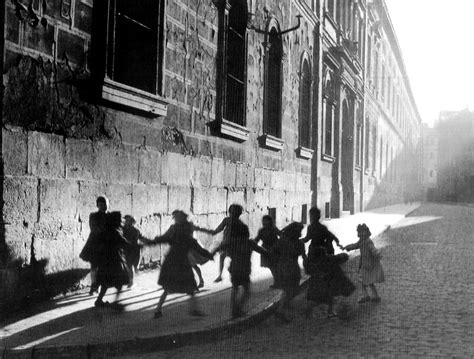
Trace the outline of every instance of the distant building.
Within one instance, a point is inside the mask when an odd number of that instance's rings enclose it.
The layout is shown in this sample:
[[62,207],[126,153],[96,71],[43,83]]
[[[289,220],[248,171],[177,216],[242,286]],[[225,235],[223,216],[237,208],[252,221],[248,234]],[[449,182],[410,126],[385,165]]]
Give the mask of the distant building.
[[438,165],[437,186],[437,194],[440,200],[447,201],[474,203],[474,113],[467,110],[456,112],[444,112],[440,114],[440,119],[436,126],[437,135],[439,139],[438,151],[439,155]]
[[420,170],[421,181],[423,189],[424,199],[429,201],[437,198],[438,177],[439,159],[439,154],[438,150],[439,146],[439,139],[438,130],[425,124],[422,129],[421,151],[422,153],[420,164],[421,164],[421,172]]

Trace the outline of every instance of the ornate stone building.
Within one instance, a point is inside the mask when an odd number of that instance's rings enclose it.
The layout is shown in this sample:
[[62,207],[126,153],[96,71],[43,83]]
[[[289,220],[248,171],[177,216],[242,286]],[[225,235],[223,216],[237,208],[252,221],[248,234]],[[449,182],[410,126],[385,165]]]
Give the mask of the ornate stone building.
[[[157,235],[169,226],[173,209],[184,209],[200,226],[215,227],[225,215],[230,203],[242,203],[252,235],[256,232],[263,214],[270,213],[280,227],[294,220],[306,221],[308,207],[317,204],[328,218],[398,201],[402,185],[406,190],[412,174],[407,162],[417,145],[420,122],[392,25],[383,0],[290,0],[140,0],[140,6],[129,0],[90,0],[48,1],[6,0],[2,8],[4,24],[3,49],[2,175],[1,300],[29,288],[22,269],[40,265],[48,277],[65,278],[65,285],[71,282],[70,271],[87,266],[77,257],[89,233],[88,214],[95,210],[95,197],[105,193],[111,200],[111,209],[134,215],[145,235]],[[144,260],[161,259],[161,248],[146,251]],[[213,239],[202,237],[203,244],[211,248]]]

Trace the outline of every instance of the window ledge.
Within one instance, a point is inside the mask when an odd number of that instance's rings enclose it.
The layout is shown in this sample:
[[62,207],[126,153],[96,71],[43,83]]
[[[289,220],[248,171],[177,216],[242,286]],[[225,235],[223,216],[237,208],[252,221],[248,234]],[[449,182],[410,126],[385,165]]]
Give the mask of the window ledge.
[[116,82],[106,77],[104,80],[101,91],[102,99],[108,101],[142,111],[154,117],[167,116],[167,103],[164,98],[130,86]]
[[285,142],[283,140],[267,134],[264,134],[259,138],[260,146],[263,147],[276,151],[281,151],[283,148]]
[[365,174],[367,175],[371,175],[372,173],[370,169],[366,168],[364,171]]
[[312,159],[314,151],[314,150],[301,146],[297,148],[296,152],[298,157],[305,159]]
[[243,142],[244,141],[248,140],[250,130],[245,127],[226,120],[221,120],[220,129],[221,134]]
[[362,170],[361,166],[356,164],[354,168],[355,168],[355,170],[360,172]]
[[322,160],[330,163],[334,163],[336,159],[332,156],[327,154],[322,154]]

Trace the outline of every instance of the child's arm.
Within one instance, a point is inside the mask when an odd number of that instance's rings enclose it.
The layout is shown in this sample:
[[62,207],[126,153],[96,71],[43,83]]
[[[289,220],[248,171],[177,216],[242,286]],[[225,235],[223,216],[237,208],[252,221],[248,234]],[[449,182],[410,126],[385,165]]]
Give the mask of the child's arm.
[[358,243],[355,243],[348,245],[342,248],[347,251],[355,250],[360,248],[360,242],[356,242]]
[[215,235],[223,231],[225,228],[227,224],[227,219],[226,217],[214,231],[209,231],[210,234]]
[[371,239],[368,245],[368,249],[372,256],[378,259],[380,259],[381,255],[380,251],[376,249],[374,244]]
[[212,230],[205,228],[200,227],[193,224],[192,225],[193,231],[197,231],[209,234],[214,234]]
[[263,255],[269,255],[269,252],[265,249],[253,241],[249,240],[250,241],[252,250],[253,250]]

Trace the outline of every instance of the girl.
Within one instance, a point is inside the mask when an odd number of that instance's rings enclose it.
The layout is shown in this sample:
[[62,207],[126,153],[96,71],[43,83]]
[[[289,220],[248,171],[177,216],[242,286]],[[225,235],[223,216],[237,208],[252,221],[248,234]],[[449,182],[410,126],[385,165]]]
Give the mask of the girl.
[[[381,299],[376,289],[375,284],[384,282],[384,273],[380,261],[381,256],[379,251],[375,248],[374,244],[370,238],[371,233],[366,224],[359,224],[357,230],[359,240],[358,242],[344,247],[344,249],[348,251],[358,249],[360,249],[360,254],[359,271],[362,283],[362,288],[364,296],[358,301],[361,303],[371,301],[380,303]],[[368,285],[371,289],[373,294],[372,300],[367,290]]]
[[[262,228],[258,232],[255,241],[258,245],[261,240],[262,244],[262,247],[268,251],[270,251],[277,241],[280,232],[276,226],[275,228],[274,222],[272,217],[268,215],[264,215],[262,219]],[[261,256],[261,267],[269,268],[272,274],[274,281],[270,288],[279,288],[279,282],[275,268],[275,264],[270,257],[266,256]]]
[[113,287],[117,288],[116,301],[110,305],[115,309],[122,311],[124,307],[118,301],[121,294],[122,286],[129,283],[129,273],[127,264],[126,253],[130,246],[123,234],[121,226],[122,224],[122,217],[120,212],[112,212],[107,215],[107,228],[105,232],[105,237],[103,249],[98,257],[97,284],[100,285],[100,291],[97,299],[95,303],[96,308],[104,306],[109,303],[102,302],[108,288]]
[[[242,316],[244,306],[250,295],[251,254],[253,250],[263,254],[267,254],[266,250],[258,245],[253,241],[249,239],[249,233],[248,226],[238,219],[242,212],[242,207],[239,205],[231,205],[229,209],[231,216],[226,224],[227,234],[224,239],[214,253],[218,251],[224,252],[230,257],[231,261],[229,268],[229,272],[231,276],[232,289],[231,296],[232,318],[235,319]],[[241,286],[243,289],[241,296],[239,298],[239,289]]]
[[277,276],[283,292],[279,309],[276,314],[279,318],[289,323],[289,320],[285,314],[288,310],[291,299],[298,293],[301,276],[301,271],[298,262],[299,255],[306,261],[305,249],[304,244],[299,240],[303,226],[301,223],[293,222],[282,230],[280,238],[272,248],[271,253],[273,254],[277,269]]
[[172,213],[175,224],[172,225],[164,235],[156,237],[151,243],[169,243],[170,249],[163,263],[159,277],[158,284],[162,286],[164,291],[160,299],[155,312],[154,317],[159,319],[162,315],[162,307],[169,293],[187,293],[190,297],[190,314],[194,316],[203,316],[204,314],[198,310],[196,300],[194,296],[198,290],[191,265],[188,258],[188,253],[191,249],[203,256],[212,259],[213,257],[209,252],[200,246],[196,240],[191,236],[195,227],[187,220],[187,214],[182,211],[177,210]]
[[109,205],[108,199],[104,196],[99,196],[96,200],[96,204],[98,211],[90,214],[89,219],[90,233],[86,243],[79,256],[83,260],[90,263],[91,268],[90,273],[91,282],[89,295],[91,295],[98,290],[98,286],[96,282],[96,278],[98,267],[99,253],[101,252],[104,241],[107,218],[107,212]]
[[325,247],[314,246],[310,248],[305,266],[306,272],[310,276],[307,294],[307,317],[311,317],[313,308],[317,304],[325,304],[328,306],[327,311],[327,318],[338,316],[333,310],[334,297],[341,295],[348,296],[354,292],[355,288],[353,284],[344,274],[339,265],[348,260],[348,255],[344,253],[336,255],[329,255]]

